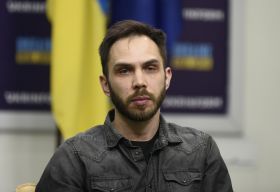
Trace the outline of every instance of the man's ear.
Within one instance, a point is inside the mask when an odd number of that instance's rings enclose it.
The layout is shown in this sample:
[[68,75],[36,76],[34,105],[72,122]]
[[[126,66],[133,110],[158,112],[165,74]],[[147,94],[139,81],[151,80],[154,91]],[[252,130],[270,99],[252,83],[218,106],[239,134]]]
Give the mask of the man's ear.
[[166,86],[166,90],[169,88],[172,77],[172,71],[170,67],[166,67],[165,72],[165,78],[166,76],[165,80]]
[[99,80],[103,91],[105,94],[106,95],[110,97],[110,91],[108,81],[106,77],[107,76],[102,75],[100,77],[99,75]]

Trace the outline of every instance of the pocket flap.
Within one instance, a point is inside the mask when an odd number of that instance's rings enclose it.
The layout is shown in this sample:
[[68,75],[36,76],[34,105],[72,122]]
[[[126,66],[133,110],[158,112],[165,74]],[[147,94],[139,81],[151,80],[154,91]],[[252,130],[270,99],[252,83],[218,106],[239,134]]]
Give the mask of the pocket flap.
[[183,170],[179,170],[179,171],[163,171],[164,177],[167,181],[173,181],[178,183],[182,185],[188,185],[193,182],[196,181],[198,181],[202,179],[202,174],[200,172],[188,171]]
[[101,177],[92,177],[91,182],[91,188],[94,189],[105,192],[109,191],[112,192],[123,191],[123,190],[131,188],[131,185],[129,177],[114,177],[110,176],[106,177],[105,176]]

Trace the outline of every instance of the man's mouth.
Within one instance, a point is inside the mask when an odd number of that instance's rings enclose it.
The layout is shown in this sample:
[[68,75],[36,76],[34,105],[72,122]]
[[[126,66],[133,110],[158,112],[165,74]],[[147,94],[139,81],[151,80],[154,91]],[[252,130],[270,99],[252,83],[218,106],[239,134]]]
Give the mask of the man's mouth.
[[146,95],[142,96],[138,96],[134,97],[131,99],[132,103],[133,103],[138,106],[142,106],[146,104],[151,100],[149,96],[144,96]]

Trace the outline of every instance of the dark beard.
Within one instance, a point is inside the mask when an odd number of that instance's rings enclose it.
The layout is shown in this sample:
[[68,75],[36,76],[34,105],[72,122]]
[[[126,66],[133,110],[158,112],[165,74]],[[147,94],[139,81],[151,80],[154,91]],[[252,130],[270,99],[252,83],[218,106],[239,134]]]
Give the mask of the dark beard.
[[[116,109],[125,117],[133,121],[143,121],[150,120],[156,113],[160,107],[164,99],[166,94],[166,90],[164,85],[163,87],[158,98],[156,98],[151,94],[144,89],[137,91],[132,95],[128,97],[127,102],[123,101],[115,91],[114,91],[109,82],[110,95],[112,103],[114,104]],[[141,109],[138,110],[140,111],[134,111],[127,109],[132,97],[138,96],[140,95],[148,95],[150,98],[155,104],[155,106],[147,111],[141,111]]]

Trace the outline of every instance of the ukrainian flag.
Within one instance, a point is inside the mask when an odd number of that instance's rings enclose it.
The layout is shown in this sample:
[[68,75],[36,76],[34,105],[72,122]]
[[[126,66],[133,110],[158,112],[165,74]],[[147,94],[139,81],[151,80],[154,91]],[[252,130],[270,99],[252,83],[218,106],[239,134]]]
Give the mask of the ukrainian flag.
[[103,93],[99,83],[99,75],[102,74],[101,65],[98,53],[98,47],[105,33],[106,27],[106,17],[103,9],[105,1],[95,0],[47,0],[47,13],[52,25],[52,40],[51,63],[51,86],[52,110],[56,122],[64,138],[68,138],[95,125],[103,123],[105,117],[109,107],[109,103]]

